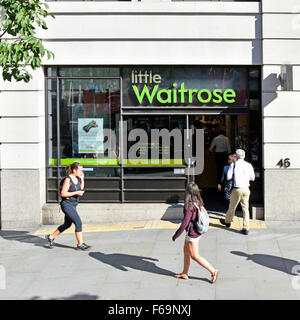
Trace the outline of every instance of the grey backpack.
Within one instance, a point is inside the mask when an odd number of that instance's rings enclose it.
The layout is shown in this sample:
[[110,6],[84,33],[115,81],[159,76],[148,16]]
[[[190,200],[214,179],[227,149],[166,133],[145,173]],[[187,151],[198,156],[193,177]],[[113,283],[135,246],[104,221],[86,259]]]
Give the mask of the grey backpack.
[[200,234],[206,233],[208,231],[209,223],[209,216],[205,208],[202,206],[199,208],[195,203],[194,205],[197,210],[196,218],[194,222],[196,227],[197,232]]

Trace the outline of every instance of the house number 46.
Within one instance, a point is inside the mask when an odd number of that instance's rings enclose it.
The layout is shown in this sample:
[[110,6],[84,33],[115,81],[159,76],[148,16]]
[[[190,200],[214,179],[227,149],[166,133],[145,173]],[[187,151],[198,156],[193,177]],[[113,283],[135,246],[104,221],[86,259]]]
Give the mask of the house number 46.
[[290,167],[291,163],[290,162],[290,158],[284,158],[286,159],[282,159],[275,165],[278,166],[281,168],[284,168],[282,167],[286,168]]

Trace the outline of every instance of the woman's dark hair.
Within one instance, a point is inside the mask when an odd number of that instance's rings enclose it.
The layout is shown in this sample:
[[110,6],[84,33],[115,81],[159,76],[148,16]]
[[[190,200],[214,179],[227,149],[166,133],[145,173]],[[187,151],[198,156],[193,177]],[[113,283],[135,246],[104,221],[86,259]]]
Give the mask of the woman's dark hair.
[[200,194],[200,191],[197,184],[193,182],[192,182],[188,184],[186,188],[184,202],[184,209],[190,209],[190,210],[194,208],[194,203],[198,205],[199,206],[204,206],[204,203],[202,198]]
[[67,174],[68,175],[72,174],[74,170],[76,170],[79,168],[77,167],[82,167],[82,165],[78,162],[74,162],[74,163],[67,165],[65,169]]

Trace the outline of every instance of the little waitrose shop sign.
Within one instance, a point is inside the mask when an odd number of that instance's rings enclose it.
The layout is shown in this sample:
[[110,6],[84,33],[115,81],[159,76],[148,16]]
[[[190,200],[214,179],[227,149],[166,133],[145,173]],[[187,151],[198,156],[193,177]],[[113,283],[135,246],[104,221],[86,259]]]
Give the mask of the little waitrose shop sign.
[[130,68],[123,68],[122,72],[123,86],[123,102],[124,106],[230,106],[234,105],[247,106],[247,92],[245,84],[246,79],[242,69],[234,72],[232,68],[228,70],[224,67],[214,67],[214,69],[207,67],[176,67]]
[[[138,89],[137,85],[132,85],[133,90],[139,103],[142,104],[143,100],[147,99],[150,104],[152,104],[155,97],[161,104],[184,103],[187,101],[192,104],[194,96],[196,96],[199,102],[203,104],[213,102],[219,104],[224,101],[229,104],[235,103],[236,92],[232,89],[226,89],[223,93],[223,90],[219,89],[215,89],[212,91],[208,89],[185,89],[185,84],[181,83],[179,87],[177,83],[172,83],[173,89],[159,89],[159,83],[161,83],[161,76],[158,74],[152,75],[152,72],[147,73],[146,70],[144,74],[140,71],[138,74],[133,71],[132,76],[133,83],[139,83],[144,84],[141,90]],[[152,89],[153,90],[149,89],[146,83],[152,84],[153,82],[156,83]]]

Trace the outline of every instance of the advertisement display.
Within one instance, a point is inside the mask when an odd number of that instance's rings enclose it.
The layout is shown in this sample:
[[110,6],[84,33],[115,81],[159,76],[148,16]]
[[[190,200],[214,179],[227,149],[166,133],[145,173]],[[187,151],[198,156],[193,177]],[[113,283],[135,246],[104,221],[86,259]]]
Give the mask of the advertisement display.
[[79,153],[104,153],[103,142],[103,118],[78,118],[78,145]]

